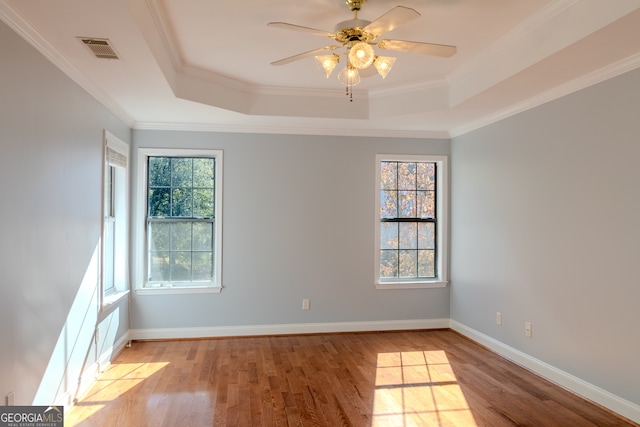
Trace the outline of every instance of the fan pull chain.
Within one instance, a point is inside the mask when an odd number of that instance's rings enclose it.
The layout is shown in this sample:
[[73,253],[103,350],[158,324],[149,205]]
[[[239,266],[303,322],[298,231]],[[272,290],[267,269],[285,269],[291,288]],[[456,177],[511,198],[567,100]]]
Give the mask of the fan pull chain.
[[350,77],[348,77],[347,83],[348,83],[345,88],[345,95],[349,97],[349,101],[352,102],[353,102],[353,91],[351,82],[352,78]]

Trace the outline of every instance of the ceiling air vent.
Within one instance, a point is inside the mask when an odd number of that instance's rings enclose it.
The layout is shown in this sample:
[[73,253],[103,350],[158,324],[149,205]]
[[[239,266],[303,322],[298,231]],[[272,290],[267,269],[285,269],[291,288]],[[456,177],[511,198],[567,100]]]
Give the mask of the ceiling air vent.
[[90,49],[93,54],[98,58],[113,59],[119,59],[118,55],[109,43],[110,43],[108,39],[92,38],[78,37],[82,42],[86,46]]

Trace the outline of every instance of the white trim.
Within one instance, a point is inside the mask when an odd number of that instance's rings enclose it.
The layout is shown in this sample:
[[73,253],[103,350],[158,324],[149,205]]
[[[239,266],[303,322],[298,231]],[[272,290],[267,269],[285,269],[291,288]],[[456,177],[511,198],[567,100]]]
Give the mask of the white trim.
[[[129,167],[130,149],[129,145],[105,129],[103,129],[103,154],[101,188],[101,217],[100,272],[99,282],[100,294],[100,309],[103,310],[128,294],[130,288],[129,279],[129,220],[130,216],[129,193]],[[119,255],[114,258],[114,291],[109,294],[105,293],[104,273],[105,263],[105,243],[104,239],[105,233],[105,173],[110,164],[108,160],[108,150],[112,150],[124,157],[124,166],[116,168],[117,179],[116,184],[117,193],[115,203],[116,217],[121,219],[116,222],[115,234],[116,244],[115,249]]]
[[631,402],[546,363],[510,346],[454,320],[450,320],[451,329],[490,349],[505,358],[581,396],[605,407],[635,422],[640,422],[640,405]]
[[423,289],[436,288],[443,288],[447,286],[448,282],[444,281],[428,281],[424,282],[410,282],[376,283],[376,289],[387,290],[410,289],[418,289],[425,288]]
[[70,62],[57,50],[33,27],[29,23],[25,21],[16,9],[6,1],[0,0],[0,19],[55,66],[78,85],[86,91],[109,111],[131,128],[136,121],[108,95],[100,88],[87,78]]
[[66,390],[56,400],[55,405],[62,405],[66,407],[73,406],[76,400],[80,400],[95,382],[98,377],[110,364],[115,358],[125,347],[130,340],[130,332],[128,331],[110,347],[98,357],[97,361],[92,364],[82,371],[77,383],[69,384],[69,387],[78,387],[73,390]]
[[320,128],[312,127],[273,126],[265,125],[227,124],[182,123],[168,122],[136,122],[132,129],[141,130],[156,130],[202,132],[250,133],[275,134],[338,136],[388,138],[415,138],[446,139],[450,138],[450,133],[446,130],[414,130],[392,129],[377,129],[369,126],[365,129],[332,127],[324,127]]
[[[199,292],[220,293],[222,286],[222,268],[223,196],[223,150],[218,149],[144,148],[137,148],[137,191],[135,197],[136,208],[135,213],[136,235],[131,238],[135,241],[134,256],[136,270],[133,277],[137,294],[144,289],[143,294],[147,292],[152,293],[190,293]],[[215,199],[214,203],[215,209],[215,255],[214,266],[216,274],[214,280],[210,286],[196,287],[145,287],[146,280],[145,276],[146,266],[146,244],[145,240],[146,230],[147,158],[151,156],[163,156],[172,157],[177,156],[192,157],[203,156],[215,158]],[[188,289],[195,289],[198,291],[185,291]]]
[[103,372],[111,363],[119,353],[123,350],[130,340],[130,331],[128,331],[103,353],[98,359],[96,363],[98,366],[96,372],[99,374]]
[[101,310],[107,310],[110,306],[117,305],[120,301],[124,299],[130,294],[130,290],[127,289],[123,291],[117,291],[114,293],[103,297],[102,305]]
[[211,286],[195,287],[182,287],[178,286],[174,287],[164,287],[160,286],[156,287],[152,286],[148,286],[150,287],[138,288],[136,289],[135,294],[139,296],[157,295],[168,294],[176,295],[179,294],[191,294],[214,293],[221,293],[223,287],[219,286],[215,287]]
[[[375,202],[374,211],[375,215],[374,258],[374,282],[376,289],[402,289],[435,288],[445,287],[448,282],[448,196],[449,189],[448,178],[448,157],[440,155],[419,155],[377,154],[375,158]],[[438,275],[435,279],[420,281],[406,281],[389,279],[380,281],[380,188],[381,184],[380,165],[381,161],[433,162],[437,163],[436,174],[436,209],[437,227],[436,231],[437,251],[436,267]]]
[[511,106],[484,116],[477,120],[469,122],[448,131],[449,137],[454,138],[505,119],[520,113],[579,91],[636,69],[640,67],[640,53],[629,56],[619,61],[601,68],[595,71],[559,85],[551,89],[512,105]]
[[195,327],[188,328],[130,329],[131,339],[140,340],[206,338],[244,336],[279,335],[348,332],[381,331],[436,329],[449,328],[449,319],[417,319],[413,320],[402,320],[324,323],[278,324],[264,325],[230,326]]

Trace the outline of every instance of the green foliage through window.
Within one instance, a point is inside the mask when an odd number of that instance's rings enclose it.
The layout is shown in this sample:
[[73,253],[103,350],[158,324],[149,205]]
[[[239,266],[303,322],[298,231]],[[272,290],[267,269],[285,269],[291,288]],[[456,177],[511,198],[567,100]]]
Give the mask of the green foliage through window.
[[148,157],[147,230],[148,258],[147,269],[149,283],[171,284],[189,282],[211,282],[215,276],[214,265],[215,229],[215,157],[168,157]]

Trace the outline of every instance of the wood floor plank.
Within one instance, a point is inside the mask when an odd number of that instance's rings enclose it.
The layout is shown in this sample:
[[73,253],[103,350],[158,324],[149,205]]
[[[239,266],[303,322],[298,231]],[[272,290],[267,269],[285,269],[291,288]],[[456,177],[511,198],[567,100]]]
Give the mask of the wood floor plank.
[[505,427],[512,426],[576,426],[639,427],[633,423],[571,393],[506,360],[451,330],[357,333],[212,339],[208,340],[136,342],[121,353],[65,418],[65,426],[99,427],[182,426],[361,426],[366,427],[399,426]]

